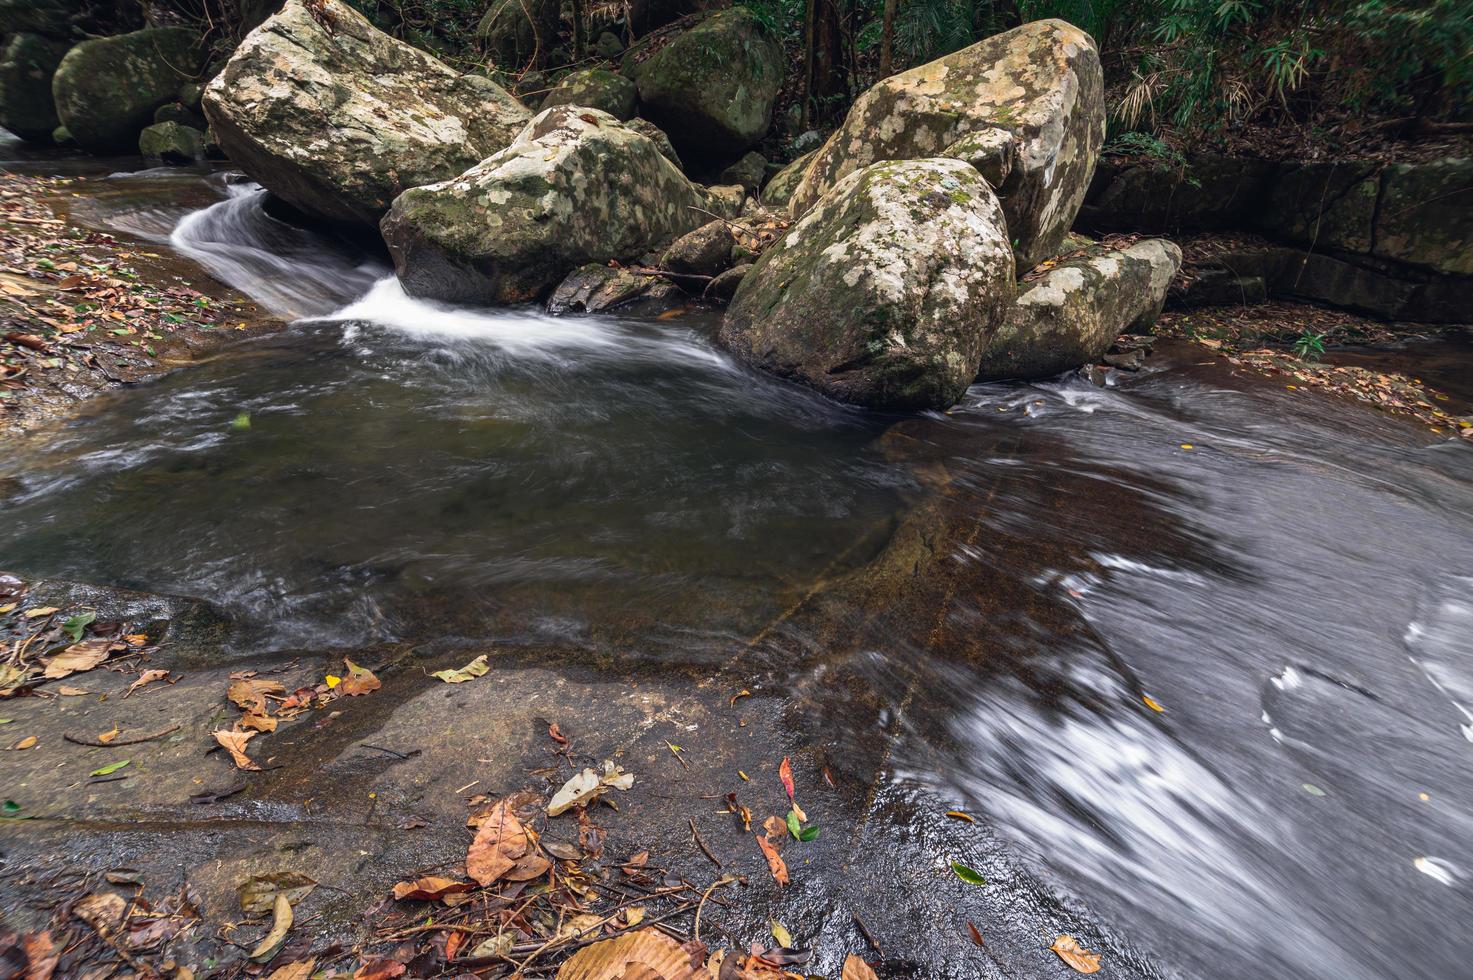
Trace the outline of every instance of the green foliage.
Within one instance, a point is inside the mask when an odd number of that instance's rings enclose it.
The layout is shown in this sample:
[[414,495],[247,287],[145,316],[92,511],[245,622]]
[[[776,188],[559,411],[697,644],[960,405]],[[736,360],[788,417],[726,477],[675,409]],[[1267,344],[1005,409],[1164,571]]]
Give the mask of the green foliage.
[[1302,360],[1311,361],[1318,360],[1325,352],[1324,339],[1325,335],[1321,333],[1313,333],[1306,331],[1295,341],[1293,348],[1297,356]]

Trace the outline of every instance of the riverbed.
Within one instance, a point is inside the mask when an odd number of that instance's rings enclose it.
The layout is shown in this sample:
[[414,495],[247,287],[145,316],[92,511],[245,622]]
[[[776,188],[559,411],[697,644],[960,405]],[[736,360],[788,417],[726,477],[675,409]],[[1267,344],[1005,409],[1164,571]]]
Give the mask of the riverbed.
[[[794,895],[755,893],[753,923],[782,917],[831,971],[858,939],[844,910],[890,925],[894,976],[1064,976],[1046,948],[1056,931],[1079,930],[1107,951],[1105,975],[1382,978],[1466,976],[1463,928],[1473,910],[1473,450],[1373,411],[1242,373],[1195,344],[1163,344],[1138,375],[975,386],[951,412],[899,417],[850,409],[737,366],[713,344],[716,316],[702,311],[656,320],[439,306],[406,297],[373,247],[281,220],[259,189],[222,171],[142,170],[122,161],[88,171],[73,218],[177,252],[292,323],[199,366],[109,394],[1,461],[0,566],[21,576],[197,598],[229,625],[210,640],[220,665],[276,662],[327,650],[408,648],[423,660],[491,647],[508,652],[509,698],[568,683],[561,706],[597,733],[630,683],[717,708],[745,684],[756,696],[751,730],[719,737],[708,758],[736,763],[752,731],[837,777],[832,843]],[[438,688],[414,668],[369,727],[410,737]],[[1436,371],[1468,378],[1473,349],[1460,338],[1437,349]],[[986,871],[987,886],[958,885],[947,864],[960,856]],[[980,925],[995,953],[972,944],[964,922]],[[948,809],[976,814],[976,826],[942,817]]]

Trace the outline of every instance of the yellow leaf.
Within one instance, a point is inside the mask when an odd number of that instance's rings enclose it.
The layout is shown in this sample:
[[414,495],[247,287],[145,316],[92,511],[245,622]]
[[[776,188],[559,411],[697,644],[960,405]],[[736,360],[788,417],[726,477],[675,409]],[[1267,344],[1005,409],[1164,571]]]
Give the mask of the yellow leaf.
[[115,726],[112,730],[102,733],[97,736],[97,741],[101,742],[105,744],[110,742],[116,738],[120,733],[120,729]]
[[326,684],[331,689],[336,687],[341,681],[341,677],[329,674],[326,677]]
[[30,619],[38,618],[51,615],[59,611],[59,607],[51,607],[38,607],[27,610],[24,615]]
[[970,823],[975,823],[975,819],[971,816],[961,811],[948,811],[945,815],[951,818],[961,820]]
[[1158,712],[1164,712],[1165,708],[1150,696],[1143,694],[1142,697],[1143,702],[1152,710]]
[[769,919],[770,933],[783,949],[791,949],[795,947],[790,933],[782,923]]
[[1062,934],[1056,938],[1051,948],[1071,969],[1083,974],[1094,974],[1101,969],[1100,955],[1092,952],[1081,946],[1075,938],[1067,934]]
[[17,750],[23,750],[32,748],[38,743],[38,738],[33,735],[22,739],[13,747]]

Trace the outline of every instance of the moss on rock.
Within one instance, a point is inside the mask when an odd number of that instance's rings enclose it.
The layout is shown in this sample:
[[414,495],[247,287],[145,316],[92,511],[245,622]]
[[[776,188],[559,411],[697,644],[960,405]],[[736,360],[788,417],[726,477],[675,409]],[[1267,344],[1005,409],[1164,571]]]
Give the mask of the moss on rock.
[[152,122],[155,109],[175,99],[181,85],[198,71],[203,61],[196,34],[184,28],[153,28],[122,35],[85,41],[71,48],[58,65],[52,83],[57,115],[81,147],[95,153],[132,152],[141,130]]
[[59,124],[52,91],[52,80],[57,68],[69,48],[66,43],[30,33],[18,33],[9,37],[0,53],[0,125],[26,140],[47,143],[51,142],[52,133]]
[[637,89],[633,81],[606,69],[594,68],[575,71],[564,77],[542,102],[542,109],[563,105],[579,105],[602,110],[623,122],[634,117],[637,103]]

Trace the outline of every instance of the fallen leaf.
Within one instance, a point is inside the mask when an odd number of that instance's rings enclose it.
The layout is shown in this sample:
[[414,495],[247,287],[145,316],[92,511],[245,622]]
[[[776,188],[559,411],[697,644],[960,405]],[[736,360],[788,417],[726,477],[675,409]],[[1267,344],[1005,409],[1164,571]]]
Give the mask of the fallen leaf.
[[12,747],[16,750],[25,750],[34,747],[38,742],[38,737],[33,735],[23,738]]
[[755,836],[758,844],[767,860],[771,874],[777,883],[784,886],[789,883],[789,876],[787,867],[777,850],[765,836]]
[[790,933],[784,925],[774,920],[769,920],[770,933],[782,948],[787,949],[791,949],[795,947]]
[[252,960],[259,963],[269,962],[280,950],[284,944],[294,919],[291,904],[285,894],[278,892],[273,907],[273,922],[271,928],[267,934],[250,954]]
[[238,707],[246,711],[264,712],[267,707],[267,695],[285,695],[285,688],[280,682],[260,679],[239,679],[230,684],[227,690],[227,698]]
[[1100,955],[1092,952],[1081,946],[1075,938],[1067,934],[1063,934],[1057,937],[1050,948],[1072,969],[1083,974],[1094,974],[1102,968]]
[[631,927],[637,926],[645,918],[646,910],[644,906],[632,906],[624,910],[624,914],[626,926]]
[[310,980],[315,969],[316,957],[290,963],[279,968],[267,976],[265,980]]
[[468,874],[482,886],[490,885],[515,868],[519,860],[528,854],[530,839],[526,828],[512,812],[511,800],[507,799],[498,803],[481,821],[477,834],[468,851],[466,866]]
[[969,920],[967,924],[971,940],[979,947],[985,947],[985,942],[978,928]]
[[610,787],[626,791],[633,786],[634,776],[607,759],[603,764],[604,770],[602,775],[588,767],[568,780],[548,804],[548,816],[557,816],[574,806],[585,806],[591,803]]
[[878,980],[877,975],[868,963],[855,954],[849,954],[844,962],[841,975],[841,980]]
[[400,882],[393,887],[393,895],[396,900],[436,901],[447,895],[471,891],[475,886],[470,883],[447,878],[430,876],[411,881]]
[[122,761],[111,763],[92,771],[89,775],[93,777],[105,776],[110,775],[129,765],[131,760],[122,760]]
[[967,883],[975,885],[986,885],[986,878],[976,871],[956,861],[951,861],[950,866],[956,876]]
[[107,658],[112,641],[108,639],[92,639],[70,645],[47,662],[43,677],[50,679],[59,679],[75,673],[93,669]]
[[673,939],[652,928],[638,930],[592,944],[580,950],[563,963],[557,974],[557,980],[706,980],[705,971],[697,972],[689,952]]
[[1165,708],[1161,705],[1149,695],[1143,694],[1142,697],[1143,702],[1152,710],[1158,712],[1164,712]]
[[360,666],[345,658],[345,674],[339,686],[341,694],[349,696],[358,696],[365,695],[379,689],[382,685],[378,678],[368,669]]
[[43,930],[25,935],[21,941],[26,960],[24,980],[50,980],[59,962],[62,950],[55,945],[49,931]]
[[120,728],[116,727],[98,735],[96,741],[107,744],[116,739],[121,732]]
[[806,815],[795,799],[795,788],[789,757],[784,757],[780,765],[779,773],[793,809],[799,820],[803,822],[807,821]]
[[57,693],[63,696],[85,696],[91,693],[83,689],[67,685],[59,685],[57,689]]
[[129,687],[123,696],[125,699],[137,689],[169,676],[170,671],[162,669],[150,669],[142,672],[139,676]]
[[557,744],[565,746],[569,744],[569,740],[561,731],[557,723],[549,723],[548,734]]
[[60,611],[59,607],[51,607],[36,607],[25,611],[24,616],[29,619],[33,619],[52,615]]
[[128,903],[121,896],[111,893],[94,893],[83,897],[73,904],[73,913],[100,934],[108,936],[114,933],[123,922],[128,909]]
[[259,914],[272,909],[278,896],[284,895],[292,905],[296,905],[316,888],[317,882],[306,875],[294,870],[251,875],[239,887],[238,891],[242,910],[249,914]]
[[971,816],[961,811],[948,811],[945,815],[950,818],[961,820],[970,823],[975,823],[975,819]]
[[480,655],[458,671],[449,669],[433,672],[433,676],[447,683],[463,683],[484,675],[489,670],[488,659],[486,655]]
[[230,755],[239,769],[249,771],[260,771],[260,767],[245,754],[245,746],[257,733],[253,731],[236,731],[220,730],[213,733],[215,739]]

